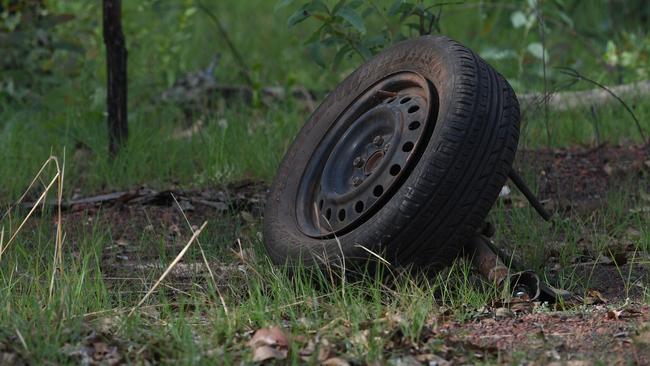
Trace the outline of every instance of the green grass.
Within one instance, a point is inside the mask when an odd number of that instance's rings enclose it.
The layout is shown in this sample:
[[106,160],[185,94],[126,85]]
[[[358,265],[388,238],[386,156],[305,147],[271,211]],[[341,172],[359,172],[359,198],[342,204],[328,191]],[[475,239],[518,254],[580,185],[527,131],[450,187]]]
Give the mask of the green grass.
[[[299,269],[290,276],[285,269],[270,265],[261,250],[259,240],[244,241],[245,258],[238,257],[226,249],[242,234],[244,223],[233,217],[235,231],[224,231],[218,222],[210,224],[200,241],[217,276],[217,286],[225,297],[228,310],[227,315],[212,283],[203,270],[183,284],[168,279],[169,288],[163,287],[130,318],[128,312],[150,287],[176,253],[158,252],[150,258],[150,263],[161,265],[138,279],[110,280],[117,276],[108,272],[121,269],[119,263],[113,268],[106,263],[107,247],[113,244],[110,228],[95,223],[67,234],[76,240],[67,241],[63,270],[56,275],[53,298],[48,296],[52,264],[53,237],[50,219],[37,219],[28,232],[5,253],[0,266],[0,321],[3,325],[0,339],[10,341],[20,332],[26,340],[26,347],[11,341],[9,352],[16,352],[28,363],[56,362],[67,363],[73,360],[61,350],[64,344],[81,344],[93,329],[101,333],[99,338],[110,344],[119,346],[121,355],[131,362],[155,359],[161,362],[199,363],[223,360],[227,363],[251,358],[243,333],[262,327],[287,323],[295,336],[317,333],[335,344],[343,342],[343,352],[353,360],[367,362],[386,359],[385,347],[391,335],[401,331],[408,342],[420,342],[423,329],[435,322],[442,306],[453,310],[461,318],[485,303],[493,293],[473,284],[467,265],[460,263],[435,281],[422,282],[405,275],[388,288],[380,276],[340,283],[340,269],[313,272]],[[131,243],[129,256],[149,255],[163,235],[155,232]],[[201,262],[200,252],[195,245],[186,256],[185,263]],[[221,267],[232,263],[240,263],[240,269],[225,270]],[[304,347],[305,342],[296,340],[295,347]],[[297,357],[299,348],[292,349],[292,357]],[[185,285],[182,293],[171,289]],[[87,216],[81,215],[79,222],[86,222]],[[99,223],[102,217],[95,217],[94,222]],[[146,353],[137,352],[146,347]],[[257,230],[254,223],[250,230]]]
[[[143,230],[146,220],[136,217],[125,225],[109,225],[101,212],[95,215],[81,214],[65,222],[64,267],[55,274],[53,297],[48,296],[53,267],[54,229],[51,215],[46,214],[32,219],[28,228],[5,253],[0,264],[0,344],[29,363],[69,363],[75,360],[70,351],[97,341],[116,347],[121,358],[132,363],[155,360],[164,363],[198,364],[214,362],[233,363],[253,358],[247,343],[250,332],[263,327],[284,325],[292,337],[289,355],[292,363],[301,363],[297,355],[310,341],[327,339],[337,353],[352,361],[361,363],[380,362],[408,353],[409,345],[417,345],[421,352],[444,352],[445,334],[432,335],[428,332],[449,316],[462,323],[480,316],[483,307],[499,297],[499,291],[492,285],[477,280],[466,261],[457,261],[448,270],[429,280],[399,274],[390,285],[384,278],[385,268],[371,276],[341,281],[339,268],[312,271],[300,267],[290,274],[286,268],[270,265],[256,233],[261,229],[258,222],[247,222],[237,215],[214,218],[199,239],[217,279],[213,283],[205,269],[180,277],[173,275],[129,318],[129,312],[162,273],[189,237],[189,228],[182,226],[182,235],[170,238],[164,227]],[[587,216],[573,216],[557,220],[555,225],[543,224],[530,208],[494,208],[490,219],[498,225],[495,240],[544,275],[552,269],[543,265],[549,250],[558,251],[560,270],[554,273],[562,287],[583,294],[591,287],[589,272],[576,271],[572,258],[588,249],[590,258],[607,257],[612,244],[626,242],[627,228],[634,228],[641,233],[640,240],[631,241],[639,253],[647,252],[649,226],[644,214],[628,213],[634,204],[632,195],[621,193],[611,198],[612,205]],[[183,263],[203,263],[196,243],[185,256]],[[626,289],[633,287],[627,267],[619,267],[618,274]],[[135,232],[122,249],[116,249],[116,242],[129,232]],[[115,259],[120,252],[128,257],[125,262]],[[228,312],[224,310],[219,294],[223,295]],[[131,266],[148,265],[144,271]],[[18,337],[19,332],[25,340],[25,347]],[[497,362],[489,356],[482,361]],[[647,297],[648,287],[640,290]]]

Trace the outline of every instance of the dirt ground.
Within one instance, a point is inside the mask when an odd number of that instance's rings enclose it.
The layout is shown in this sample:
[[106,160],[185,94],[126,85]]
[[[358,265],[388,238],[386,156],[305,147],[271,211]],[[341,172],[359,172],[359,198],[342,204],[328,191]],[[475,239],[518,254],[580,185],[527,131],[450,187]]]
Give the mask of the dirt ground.
[[[540,304],[533,304],[524,311],[488,306],[469,320],[442,319],[429,327],[423,341],[444,339],[441,351],[434,355],[421,354],[416,348],[411,348],[411,355],[393,362],[402,365],[426,363],[435,365],[489,361],[524,364],[553,364],[584,365],[598,360],[605,364],[650,364],[650,313],[642,290],[623,291],[624,284],[617,271],[629,271],[629,264],[624,264],[620,269],[608,263],[596,263],[597,268],[588,267],[594,273],[589,291],[593,291],[593,305],[583,305],[564,310],[539,309]],[[66,205],[64,221],[70,233],[76,228],[88,230],[101,219],[100,224],[112,226],[114,244],[104,249],[102,268],[108,277],[119,278],[146,272],[159,254],[158,249],[132,256],[128,244],[147,232],[164,232],[174,244],[167,250],[172,253],[179,251],[181,243],[172,239],[179,236],[185,222],[174,202],[172,192],[193,223],[217,217],[236,217],[239,222],[260,222],[267,185],[256,182],[241,182],[225,188],[190,191],[176,190],[157,192],[144,188],[118,193],[104,200],[79,199]],[[623,180],[631,180],[646,192],[650,189],[650,157],[647,150],[637,146],[602,146],[594,149],[578,148],[520,152],[515,167],[536,173],[540,198],[548,207],[561,213],[589,212],[602,205],[609,190],[620,185]],[[630,271],[637,282],[648,283],[650,278],[649,260]],[[236,224],[224,219],[223,230],[234,232]],[[184,278],[182,273],[176,273],[177,280]]]

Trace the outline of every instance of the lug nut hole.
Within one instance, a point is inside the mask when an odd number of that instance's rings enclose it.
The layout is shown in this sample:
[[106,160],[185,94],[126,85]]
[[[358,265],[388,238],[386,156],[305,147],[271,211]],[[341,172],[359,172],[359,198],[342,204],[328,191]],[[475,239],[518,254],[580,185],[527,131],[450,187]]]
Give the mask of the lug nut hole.
[[326,211],[325,216],[326,220],[330,221],[329,220],[331,219],[331,215],[332,213],[331,208],[328,208]]
[[413,150],[414,145],[411,141],[404,143],[403,147],[402,145],[402,150],[405,152],[409,152]]
[[398,175],[401,170],[401,166],[399,164],[396,164],[392,165],[389,171],[389,173],[393,176],[394,176]]
[[413,113],[419,110],[420,108],[419,106],[415,105],[413,106],[412,106],[408,109],[408,113]]
[[346,213],[345,209],[341,209],[338,213],[338,218],[340,222],[342,222],[344,221],[346,217]]
[[364,208],[364,202],[362,201],[357,201],[355,205],[355,210],[358,214],[359,213],[363,212]]
[[421,124],[420,123],[419,121],[414,121],[410,123],[408,127],[410,131],[411,130],[415,130],[419,128]]
[[404,104],[409,102],[412,99],[409,97],[405,97],[407,98],[403,98],[400,102],[400,104]]
[[374,187],[373,192],[374,196],[376,197],[380,197],[383,193],[384,191],[383,186],[379,185],[378,185]]

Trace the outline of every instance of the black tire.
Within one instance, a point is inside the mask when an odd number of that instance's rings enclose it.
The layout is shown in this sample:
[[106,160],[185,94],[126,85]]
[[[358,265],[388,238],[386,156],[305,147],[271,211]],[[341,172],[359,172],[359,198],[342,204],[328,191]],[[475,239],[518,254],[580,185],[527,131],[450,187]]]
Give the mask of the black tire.
[[[396,44],[367,62],[349,76],[330,93],[309,119],[289,148],[272,185],[265,212],[264,242],[271,260],[278,265],[298,261],[307,266],[314,266],[343,257],[352,263],[358,264],[374,257],[370,252],[380,253],[392,264],[437,270],[451,263],[467,239],[479,229],[505,182],[516,152],[519,133],[519,106],[515,94],[504,78],[472,51],[449,38],[438,36],[425,36]],[[361,95],[387,75],[407,71],[422,75],[437,90],[437,114],[418,159],[380,207],[355,228],[337,235],[314,237],[305,234],[298,224],[296,205],[298,190],[307,165],[314,156],[317,146],[342,113]]]

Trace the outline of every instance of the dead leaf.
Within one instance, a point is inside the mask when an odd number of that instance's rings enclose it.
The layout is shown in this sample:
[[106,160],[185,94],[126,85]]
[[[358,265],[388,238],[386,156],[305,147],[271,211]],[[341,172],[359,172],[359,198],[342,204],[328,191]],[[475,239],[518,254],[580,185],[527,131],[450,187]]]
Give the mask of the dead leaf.
[[261,346],[254,349],[253,354],[253,362],[262,362],[273,359],[282,360],[286,358],[288,353],[286,349],[282,350],[269,346]]
[[0,352],[0,365],[24,365],[25,363],[19,358],[18,358],[17,354],[13,353],[4,352]]
[[591,289],[587,291],[587,295],[584,300],[585,304],[587,305],[591,305],[607,303],[608,300],[598,291],[596,290]]
[[609,176],[611,176],[613,174],[613,170],[612,166],[608,163],[606,163],[603,167],[604,172]]
[[281,328],[277,327],[272,327],[270,328],[262,328],[257,330],[249,342],[249,346],[254,347],[268,346],[287,347],[288,345],[288,339],[284,332]]
[[607,318],[610,319],[619,320],[620,317],[623,312],[622,310],[610,309],[607,313]]
[[351,364],[347,361],[339,357],[333,357],[326,360],[321,363],[322,366],[348,366]]
[[389,359],[387,363],[388,365],[395,366],[417,366],[421,365],[421,362],[414,357],[409,355],[405,356],[403,356]]
[[432,354],[428,353],[430,354],[421,354],[416,356],[415,358],[420,362],[428,365],[447,366],[452,364],[448,361],[444,358],[435,354]]
[[643,201],[650,202],[650,193],[645,192],[645,190],[641,189],[640,188],[639,193],[640,197]]
[[252,214],[246,211],[242,211],[240,214],[242,218],[246,223],[251,224],[255,223],[256,221],[256,220]]
[[247,344],[253,349],[253,362],[261,362],[272,359],[282,360],[286,358],[288,353],[288,338],[283,330],[278,327],[272,327],[270,328],[262,328],[257,330],[251,339]]
[[498,318],[514,318],[515,316],[514,312],[513,311],[509,309],[504,307],[500,307],[495,310],[495,317]]

